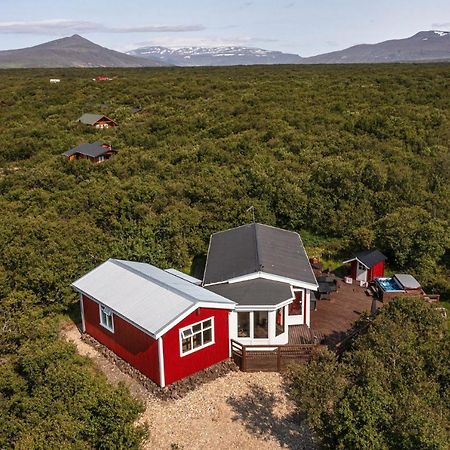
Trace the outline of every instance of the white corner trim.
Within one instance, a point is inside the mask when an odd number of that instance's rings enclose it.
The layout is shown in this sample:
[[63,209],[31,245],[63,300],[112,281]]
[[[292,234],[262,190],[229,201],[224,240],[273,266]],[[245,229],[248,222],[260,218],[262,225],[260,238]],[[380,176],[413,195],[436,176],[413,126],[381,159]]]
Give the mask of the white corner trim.
[[165,376],[164,357],[163,342],[163,338],[162,336],[158,338],[158,353],[159,371],[160,383],[161,387],[165,387]]
[[85,333],[86,331],[85,321],[84,312],[84,305],[83,296],[84,295],[80,294],[80,308],[82,324],[82,332]]

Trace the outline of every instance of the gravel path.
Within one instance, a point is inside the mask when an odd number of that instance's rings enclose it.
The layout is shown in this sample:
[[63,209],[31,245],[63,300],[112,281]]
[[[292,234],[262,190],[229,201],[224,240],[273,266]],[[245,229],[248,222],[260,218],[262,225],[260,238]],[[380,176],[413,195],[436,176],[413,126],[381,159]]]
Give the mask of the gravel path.
[[317,449],[308,430],[300,426],[294,415],[294,407],[283,391],[281,376],[276,373],[253,373],[231,372],[220,378],[201,386],[180,399],[166,401],[157,399],[147,391],[136,381],[121,371],[89,345],[81,340],[79,331],[74,324],[69,324],[61,331],[67,339],[75,343],[80,354],[91,357],[112,383],[125,382],[130,388],[133,395],[145,401],[146,409],[140,420],[148,423],[150,436],[144,447],[147,450],[173,450],[177,449],[190,450],[226,450],[237,448],[241,450],[254,449]]

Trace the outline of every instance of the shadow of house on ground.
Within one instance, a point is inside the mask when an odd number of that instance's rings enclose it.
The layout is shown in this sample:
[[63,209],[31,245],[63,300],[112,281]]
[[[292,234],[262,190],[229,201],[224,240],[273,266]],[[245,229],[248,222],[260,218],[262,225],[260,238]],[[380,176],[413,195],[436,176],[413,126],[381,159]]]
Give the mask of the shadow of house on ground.
[[298,414],[283,415],[283,412],[278,411],[279,403],[283,401],[280,397],[271,392],[265,388],[257,385],[251,385],[249,393],[242,396],[230,396],[227,401],[234,413],[233,420],[239,421],[251,432],[260,436],[264,439],[275,438],[282,448],[287,448],[293,450],[317,450],[318,446],[313,441],[312,433],[305,423],[301,422]]

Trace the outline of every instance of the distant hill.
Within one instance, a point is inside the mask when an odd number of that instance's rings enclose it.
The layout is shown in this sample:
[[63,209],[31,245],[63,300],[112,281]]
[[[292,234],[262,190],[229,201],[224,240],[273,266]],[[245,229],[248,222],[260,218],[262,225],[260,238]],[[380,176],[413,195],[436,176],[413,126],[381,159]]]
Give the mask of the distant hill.
[[219,47],[194,47],[170,48],[157,46],[143,47],[123,53],[105,48],[77,35],[56,40],[28,48],[14,50],[0,51],[0,68],[77,67],[131,67],[174,66],[213,66],[297,64],[335,64],[413,62],[450,61],[450,32],[433,30],[422,31],[409,38],[385,41],[377,44],[361,44],[339,51],[304,58],[299,55],[255,48],[237,46]]
[[170,48],[154,46],[140,48],[127,52],[130,55],[136,56],[171,64],[178,66],[218,66],[241,65],[270,64],[297,64],[303,60],[299,55],[285,53],[278,51],[271,51],[258,48],[253,48],[236,46],[220,47],[196,47]]
[[0,51],[0,68],[31,68],[46,67],[50,68],[65,67],[138,67],[159,66],[168,65],[158,61],[140,58],[105,48],[75,34],[75,35],[52,41],[32,47],[14,50]]
[[360,63],[415,62],[440,61],[450,60],[450,32],[444,31],[430,30],[432,31],[422,31],[409,38],[385,41],[377,44],[364,44],[353,46],[344,50],[328,53],[302,59],[302,64],[337,64]]

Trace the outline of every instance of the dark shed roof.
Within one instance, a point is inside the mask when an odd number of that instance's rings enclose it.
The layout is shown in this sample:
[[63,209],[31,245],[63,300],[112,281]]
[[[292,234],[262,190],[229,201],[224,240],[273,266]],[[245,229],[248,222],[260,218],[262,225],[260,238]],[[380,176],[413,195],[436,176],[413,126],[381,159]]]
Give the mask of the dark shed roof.
[[263,272],[317,285],[316,279],[312,270],[300,237],[297,233],[257,223],[253,223],[228,230],[216,233],[211,236],[204,277],[204,284],[216,283],[228,280],[233,278],[258,272]]
[[381,253],[378,249],[372,249],[370,250],[366,250],[356,253],[354,257],[344,262],[349,262],[356,259],[363,263],[366,267],[370,268],[379,262],[386,260],[386,256]]
[[225,283],[208,286],[205,288],[211,291],[235,302],[239,305],[249,306],[262,305],[273,306],[293,298],[292,292],[289,285],[285,283],[260,278],[236,283]]
[[117,150],[106,144],[104,144],[99,141],[95,142],[86,144],[82,144],[63,153],[67,158],[75,154],[80,154],[95,158],[104,154],[108,152],[117,152]]

